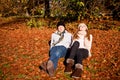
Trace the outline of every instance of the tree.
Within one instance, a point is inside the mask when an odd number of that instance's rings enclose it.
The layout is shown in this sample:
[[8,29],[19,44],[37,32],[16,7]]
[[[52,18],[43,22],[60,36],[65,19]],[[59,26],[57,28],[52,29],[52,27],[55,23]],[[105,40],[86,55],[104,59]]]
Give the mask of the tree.
[[120,20],[120,1],[118,0],[106,0],[105,3],[105,7],[106,7],[108,11],[109,9],[112,13],[113,19],[115,19]]
[[27,4],[27,8],[28,14],[33,15],[34,15],[34,11],[31,10],[33,9],[37,6],[44,3],[44,0],[28,0]]
[[49,0],[45,0],[45,13],[44,17],[50,17],[50,11]]

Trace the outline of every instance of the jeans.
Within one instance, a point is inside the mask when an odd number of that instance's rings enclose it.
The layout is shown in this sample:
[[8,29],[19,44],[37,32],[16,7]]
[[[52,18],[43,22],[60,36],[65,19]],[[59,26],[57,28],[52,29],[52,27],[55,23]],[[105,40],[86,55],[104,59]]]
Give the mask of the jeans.
[[75,59],[75,62],[78,63],[82,64],[83,59],[87,58],[88,56],[88,50],[84,48],[79,48],[80,43],[77,41],[75,41],[72,46],[71,49],[70,55],[69,58],[71,59]]
[[65,56],[67,52],[67,48],[63,46],[55,46],[51,48],[50,52],[50,56],[49,60],[51,60],[52,61],[54,65],[54,69],[58,68],[57,67],[58,62],[59,58],[65,57]]

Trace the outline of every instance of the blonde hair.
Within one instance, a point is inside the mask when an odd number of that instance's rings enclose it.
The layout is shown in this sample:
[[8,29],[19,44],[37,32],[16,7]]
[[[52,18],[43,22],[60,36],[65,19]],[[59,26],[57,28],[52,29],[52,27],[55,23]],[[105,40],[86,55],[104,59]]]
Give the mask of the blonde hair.
[[78,29],[83,26],[87,29],[86,30],[88,29],[86,24],[85,23],[81,23],[78,25]]
[[86,24],[84,23],[80,23],[78,26],[78,27],[77,31],[73,34],[73,39],[77,39],[78,37],[78,35],[77,35],[80,30],[79,28],[83,26],[86,27],[86,33],[87,33],[85,37],[88,37],[89,40],[89,37],[90,33],[89,32]]

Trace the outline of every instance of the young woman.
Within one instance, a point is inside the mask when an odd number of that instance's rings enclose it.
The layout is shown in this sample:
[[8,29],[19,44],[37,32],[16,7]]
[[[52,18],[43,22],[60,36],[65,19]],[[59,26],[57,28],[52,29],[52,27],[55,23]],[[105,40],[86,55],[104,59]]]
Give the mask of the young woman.
[[50,56],[47,62],[43,62],[40,67],[42,68],[40,69],[42,69],[47,72],[48,72],[48,73],[52,78],[54,76],[55,70],[56,70],[59,58],[65,57],[66,53],[67,53],[67,49],[69,48],[72,41],[71,42],[72,38],[72,34],[67,31],[64,23],[60,22],[58,22],[57,26],[57,30],[53,33],[51,37],[50,50]]
[[[88,29],[86,25],[84,23],[80,23],[78,26],[78,30],[77,31],[73,37],[74,39],[73,38],[73,43],[71,47],[71,50],[69,56],[66,60],[66,64],[67,63],[65,67],[65,73],[71,73],[72,71],[71,77],[76,78],[82,77],[81,76],[81,75],[83,68],[82,62],[83,60],[84,59],[88,57],[91,57],[91,52],[90,52],[92,44],[92,35],[88,33]],[[75,66],[75,68],[73,71],[73,66]]]

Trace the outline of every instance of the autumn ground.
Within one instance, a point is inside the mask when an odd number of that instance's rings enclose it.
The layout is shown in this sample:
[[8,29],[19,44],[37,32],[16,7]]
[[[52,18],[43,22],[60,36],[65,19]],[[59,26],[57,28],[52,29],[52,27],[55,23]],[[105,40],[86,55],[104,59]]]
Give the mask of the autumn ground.
[[[50,78],[47,74],[39,69],[39,66],[42,62],[47,60],[48,58],[48,53],[49,47],[48,42],[50,39],[50,37],[51,33],[56,29],[44,27],[40,28],[42,29],[34,28],[31,29],[27,27],[24,21],[20,21],[12,23],[1,25],[0,26],[0,80],[75,80],[69,77],[69,75],[65,74],[64,73],[64,67],[63,63],[64,59],[63,58],[59,60],[58,67],[56,71],[56,74],[54,78]],[[85,60],[83,63],[84,67],[84,71],[80,80],[116,80],[120,79],[120,31],[114,30],[106,30],[90,29],[90,33],[93,34],[92,56],[93,57],[89,60],[91,61]],[[68,29],[71,31],[72,31],[72,29]]]

